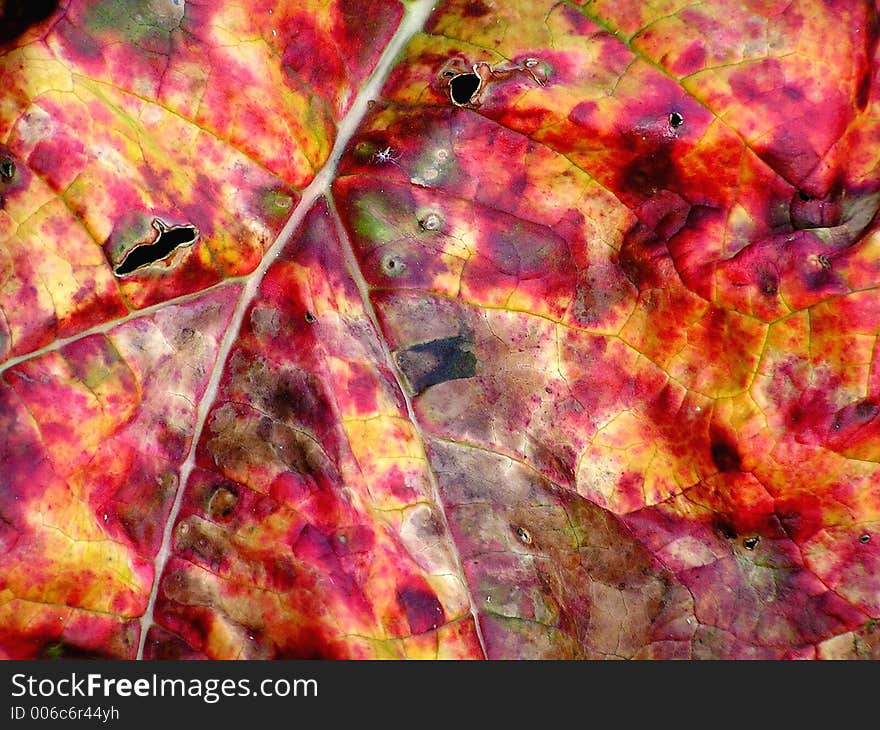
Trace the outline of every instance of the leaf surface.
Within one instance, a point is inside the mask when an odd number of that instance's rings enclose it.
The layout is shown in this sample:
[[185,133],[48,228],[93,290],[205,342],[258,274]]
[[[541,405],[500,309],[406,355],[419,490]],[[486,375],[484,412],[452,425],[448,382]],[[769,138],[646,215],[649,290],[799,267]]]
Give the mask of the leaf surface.
[[130,658],[854,658],[876,655],[880,434],[878,156],[877,8],[866,2],[473,2],[196,3],[191,0],[74,0],[28,23],[8,12],[0,62],[0,354],[1,358],[0,653],[10,658],[85,654]]

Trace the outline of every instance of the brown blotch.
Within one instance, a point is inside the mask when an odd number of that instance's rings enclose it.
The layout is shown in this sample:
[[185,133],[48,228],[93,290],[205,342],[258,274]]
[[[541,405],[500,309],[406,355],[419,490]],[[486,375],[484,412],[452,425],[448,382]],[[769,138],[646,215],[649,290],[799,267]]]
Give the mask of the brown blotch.
[[215,568],[220,564],[228,550],[229,546],[226,536],[218,526],[194,516],[192,516],[179,523],[175,531],[175,548],[182,553],[190,553],[202,563]]
[[235,508],[239,499],[237,491],[234,487],[221,485],[217,485],[212,489],[207,501],[207,512],[213,518],[226,518],[230,516]]

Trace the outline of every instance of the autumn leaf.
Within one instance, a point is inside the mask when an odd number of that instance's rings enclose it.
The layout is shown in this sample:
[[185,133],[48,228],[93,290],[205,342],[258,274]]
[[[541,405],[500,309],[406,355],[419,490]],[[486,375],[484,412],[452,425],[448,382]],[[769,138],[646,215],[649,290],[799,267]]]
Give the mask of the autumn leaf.
[[349,0],[239,3],[186,0],[74,0],[0,5],[0,657],[229,658],[853,658],[880,656],[880,295],[880,92],[877,10],[873,2],[802,0],[676,2],[516,0]]

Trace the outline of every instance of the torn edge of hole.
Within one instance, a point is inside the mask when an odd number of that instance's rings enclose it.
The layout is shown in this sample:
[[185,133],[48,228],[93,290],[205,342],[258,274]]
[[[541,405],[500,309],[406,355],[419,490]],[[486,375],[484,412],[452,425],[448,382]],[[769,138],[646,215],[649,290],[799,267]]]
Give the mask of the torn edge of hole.
[[128,251],[114,270],[114,274],[120,278],[168,259],[179,248],[193,245],[198,240],[200,233],[198,228],[191,224],[186,224],[170,226],[157,216],[151,223],[157,234],[152,241],[137,244]]

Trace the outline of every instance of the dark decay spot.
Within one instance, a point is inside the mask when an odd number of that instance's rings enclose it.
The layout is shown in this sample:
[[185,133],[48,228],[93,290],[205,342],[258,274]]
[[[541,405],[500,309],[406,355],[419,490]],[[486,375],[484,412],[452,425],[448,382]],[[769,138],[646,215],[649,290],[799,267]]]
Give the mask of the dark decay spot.
[[732,524],[727,519],[720,518],[715,521],[715,527],[723,537],[729,540],[735,539],[737,537],[737,533]]
[[871,536],[866,533],[864,533],[859,536],[859,542],[862,544],[866,544],[871,540]]
[[530,532],[522,526],[518,526],[520,527],[516,527],[515,531],[518,538],[523,544],[530,545],[532,542],[532,538]]
[[396,353],[396,361],[409,385],[413,395],[417,395],[431,386],[448,381],[473,377],[476,373],[477,359],[472,350],[474,345],[473,340],[460,336],[439,339],[416,345]]
[[57,8],[60,3],[55,0],[9,0],[0,4],[0,43],[6,43],[20,36],[30,27],[48,18]]
[[484,16],[490,12],[490,8],[480,0],[474,0],[465,4],[461,11],[462,16],[475,18]]
[[863,400],[856,405],[855,410],[855,415],[862,420],[872,420],[878,413],[878,406],[872,400]]
[[752,536],[743,539],[743,547],[748,550],[754,550],[758,543],[759,543],[760,537],[756,536]]
[[802,202],[808,202],[812,200],[811,196],[806,193],[803,191],[798,191],[798,196]]
[[632,193],[644,197],[649,197],[655,194],[660,190],[674,190],[678,172],[670,150],[667,146],[659,146],[655,150],[644,153],[632,160],[623,170],[621,174],[621,181],[624,187]]
[[[827,267],[819,260],[820,266],[819,270],[808,271],[804,276],[804,283],[808,290],[815,292],[820,292],[835,285],[836,280],[830,269],[830,261]],[[826,256],[826,262],[828,261]]]
[[270,415],[279,420],[292,423],[302,423],[305,418],[312,422],[314,426],[324,425],[327,414],[332,412],[320,382],[306,371],[297,370],[278,378],[267,390],[264,396],[263,407]]
[[866,107],[870,96],[871,80],[873,75],[871,67],[868,67],[863,73],[858,84],[856,94],[856,101],[858,109],[863,112]]
[[464,74],[459,74],[451,79],[449,87],[451,99],[455,104],[462,105],[468,104],[480,87],[480,77],[473,73],[466,73]]
[[5,160],[0,163],[0,177],[4,181],[9,182],[15,177],[16,167],[14,162],[10,160]]
[[768,271],[760,271],[758,277],[758,286],[761,293],[766,296],[772,296],[778,293],[779,281],[778,275],[774,272]]
[[218,485],[212,489],[207,501],[207,513],[213,518],[226,518],[232,513],[238,501],[238,495],[237,491],[234,487],[222,485]]
[[311,324],[317,321],[315,316],[309,311],[306,311],[304,317],[306,322]]
[[737,450],[735,443],[717,430],[713,429],[711,436],[711,443],[710,450],[712,459],[715,465],[720,472],[740,471],[741,467],[741,457]]
[[444,612],[436,596],[428,590],[417,588],[405,588],[397,591],[397,602],[406,614],[410,629],[413,634],[423,633],[436,628],[444,622]]
[[678,112],[673,112],[669,114],[668,121],[671,128],[676,129],[682,126],[684,122],[684,117]]
[[152,224],[158,234],[154,241],[138,245],[130,249],[128,253],[115,271],[116,276],[124,276],[138,269],[155,263],[166,258],[179,247],[194,243],[200,233],[194,225],[185,225],[169,227],[157,217]]

